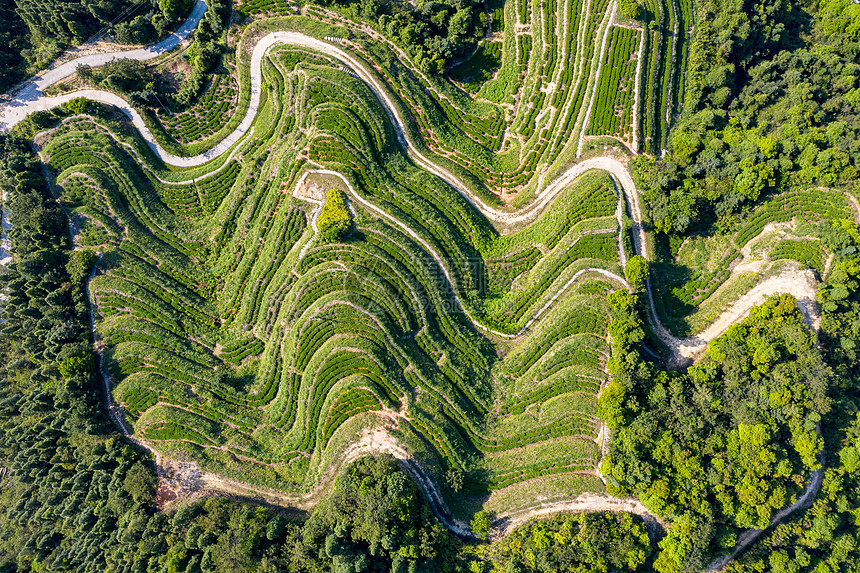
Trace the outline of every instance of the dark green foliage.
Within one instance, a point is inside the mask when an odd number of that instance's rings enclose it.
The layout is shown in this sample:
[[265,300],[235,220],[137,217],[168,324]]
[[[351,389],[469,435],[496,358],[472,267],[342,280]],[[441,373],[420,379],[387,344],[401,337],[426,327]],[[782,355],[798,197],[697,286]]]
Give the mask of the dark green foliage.
[[486,540],[491,529],[490,516],[484,511],[478,511],[473,517],[470,524],[473,534],[479,539]]
[[490,560],[502,567],[500,571],[518,571],[524,573],[547,573],[565,571],[587,571],[591,573],[603,573],[641,570],[652,552],[644,523],[638,517],[624,513],[581,513],[573,515],[562,515],[523,526],[515,530],[489,551]]
[[81,354],[67,358],[59,366],[59,372],[67,381],[75,376],[84,375],[91,373],[95,365],[95,360],[92,352],[88,351]]
[[[815,427],[831,406],[827,393],[832,376],[820,356],[791,296],[783,295],[753,309],[749,317],[710,344],[706,358],[685,373],[659,372],[645,365],[612,359],[614,378],[600,398],[601,415],[613,431],[614,440],[603,467],[613,493],[637,495],[655,514],[673,516],[673,527],[661,544],[662,550],[654,566],[660,573],[700,570],[712,556],[733,547],[739,533],[750,527],[764,528],[776,512],[800,494],[800,486],[820,464],[818,457],[822,444]],[[615,333],[616,317],[610,327],[614,346],[625,337]]]
[[304,544],[319,548],[319,560],[330,565],[330,571],[339,572],[362,570],[353,568],[356,563],[365,561],[367,570],[434,572],[456,571],[456,543],[433,515],[414,484],[398,469],[392,458],[363,458],[353,464],[336,481],[333,493],[317,507],[304,527]]
[[[77,76],[84,81],[93,83],[108,90],[128,95],[145,90],[148,83],[153,81],[154,77],[143,62],[131,59],[115,59],[104,65],[94,69],[87,65],[79,65],[77,69]],[[66,105],[75,113],[86,113],[85,104],[78,104],[76,99]],[[73,109],[79,107],[84,109]]]
[[321,0],[319,4],[326,5],[334,3],[346,5],[355,16],[370,23],[409,53],[417,67],[424,73],[438,75],[443,74],[446,64],[469,52],[484,34],[488,21],[483,2],[465,0],[454,5],[448,5],[432,2],[422,4],[420,8],[402,0]]
[[0,2],[0,21],[4,22],[0,30],[0,92],[5,92],[18,82],[26,78],[26,62],[21,53],[29,46],[28,28],[19,15],[14,2]]
[[183,13],[190,9],[191,2],[181,2],[177,1],[161,2],[145,0],[143,7],[133,11],[125,12],[134,6],[134,2],[127,0],[112,0],[97,2],[93,0],[78,0],[70,2],[58,2],[54,0],[16,0],[19,14],[29,25],[33,39],[37,41],[53,40],[63,44],[77,44],[82,42],[105,26],[110,24],[119,14],[124,13],[129,15],[117,21],[112,30],[118,42],[128,44],[148,43],[161,36],[178,22]]
[[835,372],[830,393],[833,403],[832,411],[821,421],[826,443],[826,468],[820,489],[808,509],[797,512],[754,545],[725,571],[732,573],[773,573],[809,571],[851,571],[860,560],[859,532],[854,508],[860,506],[860,426],[858,392],[860,388],[860,311],[860,259],[857,248],[860,244],[860,234],[852,221],[839,221],[825,240],[826,248],[837,254],[837,259],[819,294],[822,314],[820,339],[825,356]]
[[818,10],[818,3],[800,5],[783,0],[762,2],[713,0],[695,3],[698,12],[690,53],[683,115],[671,135],[670,154],[659,162],[642,157],[634,161],[656,230],[664,232],[681,232],[701,224],[726,225],[732,217],[766,194],[800,187],[848,185],[857,178],[856,158],[860,156],[860,70],[855,63],[860,37],[833,25],[834,13],[845,14],[846,22],[850,21],[851,3],[846,0],[828,2]]
[[642,14],[642,8],[636,0],[619,0],[618,4],[618,8],[621,15],[633,19],[638,19]]
[[464,88],[470,92],[476,92],[485,81],[489,80],[501,64],[501,52],[502,44],[498,42],[482,42],[475,53],[467,60],[452,68],[450,72],[451,78],[463,83]]
[[[66,266],[69,243],[65,216],[51,196],[42,178],[40,165],[32,150],[24,141],[6,136],[0,136],[0,188],[7,193],[12,229],[8,234],[18,260],[5,269],[9,298],[3,309],[6,321],[2,329],[9,344],[8,353],[9,362],[23,367],[10,375],[18,378],[29,377],[33,382],[49,380],[56,377],[60,363],[79,354],[89,340],[87,325],[87,311],[81,291],[71,286]],[[87,370],[85,363],[66,370],[70,375]]]

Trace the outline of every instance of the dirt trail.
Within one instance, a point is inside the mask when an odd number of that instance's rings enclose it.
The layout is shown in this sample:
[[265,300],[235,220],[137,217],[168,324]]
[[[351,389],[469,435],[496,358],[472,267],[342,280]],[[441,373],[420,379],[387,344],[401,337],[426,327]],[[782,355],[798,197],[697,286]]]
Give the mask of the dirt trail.
[[430,504],[436,515],[445,526],[459,536],[469,538],[473,537],[468,524],[453,517],[435,483],[421,464],[393,438],[386,427],[392,423],[391,416],[381,415],[381,425],[371,430],[363,431],[360,438],[349,446],[317,481],[315,486],[310,492],[302,494],[290,494],[264,487],[256,486],[201,470],[197,463],[184,461],[166,460],[159,464],[160,487],[159,492],[160,498],[168,504],[175,500],[183,500],[212,495],[226,494],[259,499],[276,506],[310,511],[330,489],[335,478],[346,465],[362,457],[387,453],[395,458],[403,471],[409,475]]
[[851,204],[854,211],[854,220],[856,224],[860,225],[860,203],[855,196],[851,193],[846,193],[846,196]]
[[[448,529],[463,538],[474,538],[468,523],[453,517],[437,485],[425,469],[389,432],[385,426],[391,422],[390,417],[381,416],[383,424],[371,430],[365,430],[359,439],[348,447],[320,478],[314,488],[306,494],[289,494],[263,487],[255,486],[201,470],[195,462],[166,461],[160,467],[161,486],[160,493],[166,501],[192,499],[209,495],[225,494],[259,499],[276,506],[306,510],[311,510],[330,489],[335,478],[346,465],[362,457],[387,453],[395,458],[403,471],[409,475],[430,504],[436,515]],[[499,514],[493,522],[494,538],[502,537],[528,520],[560,512],[627,512],[642,516],[652,533],[663,529],[666,524],[649,512],[641,502],[633,498],[615,498],[605,494],[585,493],[573,499],[540,504],[524,509]]]
[[[9,101],[0,107],[0,132],[9,130],[31,113],[35,111],[49,109],[79,96],[52,98],[44,96],[44,90],[76,73],[77,66],[83,64],[95,67],[104,65],[116,59],[123,58],[144,61],[157,57],[173,49],[189,38],[206,12],[205,0],[198,0],[189,17],[175,32],[165,39],[151,46],[138,49],[84,55],[42,72],[8,93]],[[98,90],[85,90],[95,95],[95,99],[113,94]],[[120,98],[114,96],[122,105],[128,105]],[[81,92],[76,92],[82,97],[91,97]]]
[[[649,310],[657,335],[671,351],[670,366],[677,367],[689,363],[704,351],[710,341],[720,336],[732,325],[744,319],[755,306],[761,304],[767,297],[780,294],[792,294],[798,301],[798,306],[806,322],[814,331],[818,330],[820,319],[819,309],[816,301],[817,283],[813,272],[795,265],[787,265],[779,275],[766,279],[737,299],[704,330],[692,337],[684,338],[674,337],[658,320],[651,305]],[[649,303],[654,301],[648,286]]]

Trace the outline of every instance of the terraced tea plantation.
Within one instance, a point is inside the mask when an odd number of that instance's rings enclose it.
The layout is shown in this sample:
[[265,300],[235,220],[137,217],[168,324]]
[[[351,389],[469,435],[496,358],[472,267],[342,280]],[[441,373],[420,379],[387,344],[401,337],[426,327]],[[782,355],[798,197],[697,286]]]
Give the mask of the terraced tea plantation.
[[[456,3],[346,0],[199,0],[160,3],[150,22],[122,11],[101,43],[88,42],[0,99],[0,178],[5,256],[0,269],[1,393],[0,462],[12,471],[4,479],[0,565],[29,571],[86,570],[579,571],[841,571],[855,560],[860,421],[856,413],[860,335],[859,98],[857,2],[766,3],[677,0],[463,0]],[[53,30],[42,34],[28,0],[11,11],[27,23],[27,37],[11,28],[1,57],[46,58],[64,46]],[[137,38],[158,43],[109,48],[109,37]]]
[[[95,329],[114,397],[135,435],[169,458],[189,459],[222,476],[283,491],[306,492],[325,479],[372,428],[383,427],[393,447],[405,447],[448,496],[461,496],[454,513],[467,515],[482,505],[500,512],[529,508],[535,498],[562,500],[605,488],[597,470],[607,438],[595,407],[598,394],[607,381],[609,292],[625,288],[623,262],[635,254],[622,215],[626,209],[619,182],[604,171],[589,171],[553,184],[551,202],[497,227],[479,211],[499,210],[502,222],[515,211],[502,198],[526,206],[569,166],[595,136],[612,135],[634,150],[651,143],[646,125],[656,125],[642,62],[653,61],[641,25],[616,25],[616,3],[606,0],[550,0],[537,9],[523,0],[493,5],[489,36],[446,78],[426,73],[388,37],[358,24],[348,10],[308,5],[300,16],[272,17],[293,10],[288,4],[254,1],[240,7],[255,18],[237,34],[236,78],[217,76],[196,105],[179,115],[161,118],[167,134],[180,144],[199,142],[248,114],[253,120],[240,143],[190,167],[167,167],[117,112],[103,106],[93,117],[75,115],[35,137],[61,201],[72,216],[76,246],[101,255],[90,284]],[[307,40],[274,41],[256,56],[255,45],[273,29],[300,34]],[[821,254],[783,248],[784,254],[818,261]],[[647,33],[664,44],[665,25]],[[464,185],[460,193],[442,179]]]
[[[622,277],[616,214],[620,198],[615,182],[601,171],[584,175],[561,190],[551,209],[502,236],[454,190],[416,168],[398,147],[391,122],[366,84],[338,66],[298,48],[275,47],[262,67],[269,89],[258,114],[254,138],[232,155],[191,171],[169,171],[153,160],[142,142],[110,119],[72,118],[36,138],[64,204],[80,225],[76,244],[102,254],[91,288],[98,336],[105,353],[114,398],[139,437],[166,455],[196,459],[207,469],[254,484],[299,491],[311,488],[363,428],[385,423],[398,440],[414,449],[443,484],[447,475],[465,475],[454,487],[473,496],[488,492],[500,508],[526,504],[522,491],[552,475],[550,495],[562,498],[603,487],[595,471],[600,458],[596,396],[606,379],[608,310],[605,294],[624,285],[590,269],[600,269]],[[344,235],[327,240],[316,211],[331,187],[345,191],[354,222]]]
[[163,109],[159,119],[166,131],[179,143],[191,143],[211,135],[216,132],[228,121],[234,110],[236,102],[236,91],[229,76],[219,74],[214,76],[210,84],[196,105],[179,113],[172,113]]

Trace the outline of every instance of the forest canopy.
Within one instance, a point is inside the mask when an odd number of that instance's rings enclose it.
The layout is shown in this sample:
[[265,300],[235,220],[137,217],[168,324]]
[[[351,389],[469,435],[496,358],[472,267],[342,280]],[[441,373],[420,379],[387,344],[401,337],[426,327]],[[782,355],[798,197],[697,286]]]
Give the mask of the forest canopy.
[[350,7],[355,15],[369,22],[408,53],[422,73],[442,74],[451,62],[469,52],[484,35],[488,22],[483,2],[476,0],[459,0],[443,3],[432,0],[409,2],[402,0],[317,0],[320,4],[343,3]]
[[702,570],[711,558],[734,547],[740,534],[748,528],[766,528],[775,513],[798,497],[811,472],[821,467],[822,439],[815,429],[830,409],[828,390],[832,377],[798,311],[796,299],[785,294],[753,309],[750,316],[710,343],[705,358],[684,372],[659,371],[642,363],[633,368],[620,368],[600,399],[601,414],[613,432],[613,442],[602,466],[611,494],[638,496],[654,514],[672,517],[673,523],[654,567],[662,573]]
[[670,152],[660,160],[639,155],[633,162],[657,232],[680,233],[713,225],[716,231],[729,229],[736,217],[767,195],[803,186],[850,187],[856,183],[860,153],[860,66],[856,60],[860,42],[858,4],[845,0],[824,0],[819,7],[782,0],[769,0],[765,2],[709,0],[697,3],[697,16],[685,78],[684,109],[672,130]]

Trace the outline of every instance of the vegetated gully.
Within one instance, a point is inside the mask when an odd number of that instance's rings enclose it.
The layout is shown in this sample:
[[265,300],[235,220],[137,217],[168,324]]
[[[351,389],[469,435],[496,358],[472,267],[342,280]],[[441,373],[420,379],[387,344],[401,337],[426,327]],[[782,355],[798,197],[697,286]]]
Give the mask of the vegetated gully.
[[[251,61],[251,97],[245,116],[235,131],[207,152],[191,157],[179,157],[169,154],[157,143],[140,116],[126,101],[112,93],[99,90],[82,90],[55,97],[44,96],[43,90],[73,73],[78,64],[101,65],[118,58],[129,57],[142,61],[156,57],[187,39],[205,12],[205,2],[199,0],[188,20],[167,40],[146,49],[92,55],[73,60],[29,81],[0,112],[0,130],[9,130],[34,111],[45,110],[79,97],[83,97],[116,106],[129,116],[155,154],[167,164],[182,167],[202,165],[226,153],[249,133],[259,107],[262,82],[262,61],[271,46],[285,44],[316,50],[336,58],[353,69],[378,98],[394,126],[399,142],[418,165],[445,181],[491,221],[510,224],[532,220],[569,184],[587,171],[594,169],[607,171],[623,192],[633,223],[634,250],[650,260],[637,189],[625,164],[613,157],[594,157],[573,165],[551,183],[543,188],[527,208],[515,213],[492,208],[479,199],[455,176],[423,155],[404,126],[405,122],[389,95],[364,63],[332,44],[298,32],[273,32],[262,38],[254,48]],[[673,363],[681,364],[702,351],[711,340],[748,314],[749,310],[769,295],[787,292],[815,301],[806,276],[790,277],[785,274],[764,281],[752,292],[744,296],[714,322],[719,328],[709,328],[697,337],[681,339],[675,337],[662,325],[653,309],[653,295],[650,281],[645,282],[649,301],[649,317],[659,337],[670,348]],[[580,498],[542,505],[499,517],[498,522],[506,532],[513,526],[534,516],[559,511],[583,510],[594,511],[632,511],[652,522],[656,518],[637,500],[629,500],[620,509],[618,498],[591,495],[599,499]],[[419,465],[405,451],[385,446],[386,450],[404,463],[444,523],[457,534],[468,535],[466,524],[452,518],[436,486]],[[110,402],[109,385],[105,377],[109,408],[122,433],[149,451],[155,450],[131,436]],[[817,326],[817,309],[814,303],[800,305],[807,321],[813,328]],[[813,497],[820,482],[820,470],[813,475],[800,503]],[[262,496],[293,504],[304,505],[300,497],[268,494],[260,490]],[[446,265],[439,255],[425,244],[436,262],[450,281]],[[761,532],[750,531],[743,539],[745,547]],[[476,328],[500,336],[476,321],[466,313]],[[387,216],[414,237],[418,235],[403,223]],[[551,298],[551,303],[570,285],[569,281]],[[630,288],[622,277],[611,275],[613,279]],[[361,447],[355,452],[368,453],[374,449]],[[784,518],[788,513],[782,511],[775,520]],[[797,502],[785,510],[792,510],[801,505]]]

